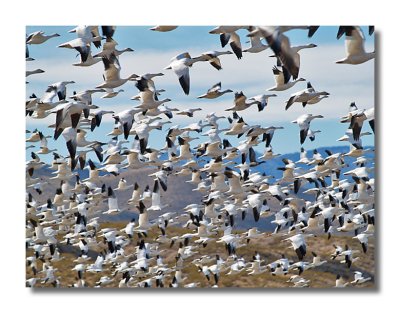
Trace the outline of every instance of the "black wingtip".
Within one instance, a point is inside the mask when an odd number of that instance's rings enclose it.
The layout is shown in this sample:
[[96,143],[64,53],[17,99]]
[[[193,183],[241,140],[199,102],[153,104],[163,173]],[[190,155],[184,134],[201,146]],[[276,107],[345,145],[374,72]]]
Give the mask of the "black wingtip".
[[189,95],[190,89],[190,80],[188,75],[186,80],[185,76],[181,76],[180,78],[179,76],[179,82],[183,90],[186,95]]

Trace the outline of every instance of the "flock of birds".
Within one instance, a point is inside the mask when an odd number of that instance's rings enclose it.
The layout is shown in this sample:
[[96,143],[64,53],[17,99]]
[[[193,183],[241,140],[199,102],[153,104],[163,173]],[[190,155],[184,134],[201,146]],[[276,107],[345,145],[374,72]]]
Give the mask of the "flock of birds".
[[[299,160],[282,159],[281,176],[274,178],[258,169],[260,165],[281,156],[274,153],[271,145],[275,130],[283,131],[283,127],[247,124],[239,113],[255,104],[261,112],[267,107],[268,99],[277,94],[262,94],[248,98],[241,92],[234,92],[233,106],[226,109],[226,115],[220,116],[210,112],[206,117],[185,127],[167,125],[175,113],[193,120],[200,108],[174,109],[166,105],[171,99],[160,99],[164,89],[156,89],[156,79],[165,73],[132,74],[122,79],[119,55],[134,49],[117,50],[114,35],[117,30],[115,26],[78,26],[70,31],[78,37],[57,47],[76,50],[80,56],[80,62],[72,65],[86,67],[101,62],[104,66],[103,82],[92,89],[71,93],[66,90],[75,81],[63,81],[50,84],[39,98],[33,93],[26,102],[26,118],[41,119],[54,116],[51,135],[44,129],[27,130],[27,149],[40,147],[26,164],[26,220],[27,286],[66,286],[59,274],[58,265],[67,252],[78,251],[68,270],[76,273],[76,281],[68,287],[102,287],[112,283],[122,287],[199,287],[202,281],[193,281],[184,271],[190,267],[202,274],[209,286],[217,287],[225,275],[262,275],[266,282],[276,276],[288,275],[287,286],[312,287],[314,282],[304,278],[304,272],[335,262],[350,273],[357,261],[370,257],[368,247],[369,238],[374,238],[374,178],[370,177],[373,160],[366,155],[371,152],[362,146],[361,137],[372,134],[367,127],[374,131],[374,108],[360,109],[353,102],[339,121],[348,124],[348,129],[340,141],[348,141],[350,149],[347,153],[328,153],[325,158],[315,149],[311,158],[302,147]],[[222,48],[229,45],[232,51],[209,51],[193,58],[187,51],[173,57],[165,69],[173,71],[184,94],[190,95],[190,68],[198,62],[208,62],[214,69],[221,70],[223,59],[232,54],[239,60],[247,53],[258,53],[270,49],[277,61],[272,70],[277,84],[267,91],[279,92],[293,87],[305,79],[299,78],[301,49],[316,48],[315,44],[294,47],[290,43],[288,32],[292,29],[305,29],[310,37],[318,30],[317,26],[289,27],[219,26],[211,30],[209,34],[219,34]],[[355,26],[339,26],[337,38],[345,35],[346,57],[335,63],[358,65],[374,58],[375,52],[365,52],[362,28]],[[170,175],[180,176],[198,192],[202,193],[202,202],[186,205],[180,212],[169,211],[163,193],[168,192]],[[121,112],[101,110],[91,97],[98,92],[102,98],[116,98],[123,89],[116,89],[131,81],[140,92],[132,98],[141,103]],[[286,111],[297,101],[305,106],[314,105],[330,95],[325,91],[316,91],[308,81],[306,89],[293,93],[286,103]],[[305,113],[292,122],[298,125],[301,146],[308,139],[313,141],[317,132],[310,129],[310,122],[324,116]],[[111,139],[107,142],[86,140],[88,132],[96,133],[105,115],[111,115],[115,123],[108,135]],[[26,62],[35,60],[29,55],[29,45],[40,45],[59,35],[37,31],[26,37]],[[129,211],[138,213],[121,229],[103,226],[103,219]],[[353,282],[339,274],[330,286],[342,287],[362,284],[372,279],[356,268]],[[308,242],[318,242],[323,235],[333,241],[330,259],[324,259],[318,251],[309,251]],[[197,98],[209,101],[233,92],[218,83]],[[287,243],[288,247],[277,260],[266,259],[265,253],[270,248],[271,240]],[[157,150],[149,145],[149,136],[156,131],[162,131],[165,147]],[[154,182],[149,186],[135,180],[135,172],[146,168]],[[242,50],[238,29],[247,29],[251,47]],[[69,155],[63,155],[48,146],[58,140],[64,141]],[[262,244],[265,251],[254,251],[253,255],[241,255],[241,247],[251,249],[254,242]],[[340,246],[334,241],[339,233],[351,234],[348,245]],[[274,232],[262,232],[256,227],[270,217]],[[203,253],[210,242],[225,249],[224,253]],[[86,279],[94,273],[109,273],[90,285]],[[255,226],[244,229],[236,228],[239,220],[250,220]],[[155,26],[152,31],[167,32],[175,30],[177,26]],[[200,132],[207,139],[195,147],[190,143]],[[131,198],[122,204],[119,196],[122,191],[132,193]],[[53,154],[52,164],[45,164],[39,156]],[[50,177],[37,174],[43,168],[52,170]],[[237,146],[231,144],[229,137],[243,138]],[[166,252],[174,254],[173,262],[164,262]],[[26,71],[26,76],[43,73],[42,69]],[[265,145],[264,153],[258,157],[255,149]],[[229,128],[220,127],[220,120],[228,120]],[[82,180],[79,174],[88,169],[88,177]],[[170,235],[178,228],[185,231],[180,235]],[[354,170],[346,170],[349,161],[355,164]],[[292,248],[294,257],[286,257]],[[110,178],[119,185],[113,188]],[[102,50],[94,54],[94,47]],[[50,188],[56,191],[47,195]]]

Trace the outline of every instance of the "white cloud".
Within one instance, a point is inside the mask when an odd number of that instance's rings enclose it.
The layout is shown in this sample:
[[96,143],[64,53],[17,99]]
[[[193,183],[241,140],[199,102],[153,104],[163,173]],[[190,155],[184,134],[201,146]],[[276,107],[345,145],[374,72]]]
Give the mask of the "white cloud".
[[[235,91],[242,91],[249,97],[263,93],[272,93],[265,90],[274,85],[272,68],[276,61],[270,57],[270,50],[257,54],[245,54],[240,61],[233,55],[221,55],[222,70],[218,71],[206,63],[197,63],[190,69],[191,81],[191,90],[189,96],[184,95],[177,78],[172,71],[164,70],[172,57],[182,52],[177,50],[159,51],[149,50],[123,54],[119,59],[122,66],[121,76],[125,77],[133,73],[139,74],[163,72],[164,76],[155,78],[156,86],[167,90],[161,97],[173,99],[166,104],[172,108],[184,109],[198,107],[204,110],[195,113],[195,119],[175,115],[170,124],[184,126],[204,117],[211,112],[227,116],[232,114],[224,110],[233,105],[233,92],[214,100],[196,98],[214,84],[221,81],[223,89],[229,88]],[[348,111],[349,102],[355,101],[362,108],[372,107],[374,103],[374,61],[355,66],[335,64],[335,61],[344,56],[344,43],[338,41],[335,45],[321,45],[316,48],[302,50],[300,76],[310,81],[316,90],[329,92],[330,96],[317,104],[303,108],[300,103],[296,103],[286,112],[285,103],[293,93],[305,88],[306,84],[300,83],[285,92],[275,92],[279,97],[270,98],[268,106],[260,113],[255,106],[239,113],[247,123],[268,126],[272,125],[276,126],[292,121],[303,113],[321,114],[325,117],[320,123],[332,126],[332,120],[337,120]],[[68,86],[68,92],[92,88],[101,83],[103,68],[101,63],[88,68],[75,67],[70,64],[76,61],[73,57],[75,52],[71,50],[62,52],[64,57],[69,52],[72,57],[37,61],[36,66],[46,70],[46,73],[29,77],[31,82],[27,86],[27,95],[35,91],[39,97],[49,83],[62,80],[75,80],[76,84]],[[100,94],[95,94],[93,102],[102,109],[118,112],[139,104],[129,99],[138,92],[131,81],[120,87],[126,91],[111,99],[100,99]],[[55,114],[46,119],[40,120],[27,119],[28,128],[45,127],[55,121]],[[89,136],[93,138],[97,134],[104,134],[111,130],[112,124],[105,124],[108,131],[97,131]],[[327,140],[328,136],[321,136],[319,143],[323,145],[336,144]],[[206,50],[188,49],[193,57]],[[103,118],[105,123],[113,121],[109,114]],[[337,123],[340,133],[344,125]],[[373,47],[367,46],[365,50],[370,51]],[[157,139],[158,133],[151,136]],[[28,63],[29,69],[34,66]]]

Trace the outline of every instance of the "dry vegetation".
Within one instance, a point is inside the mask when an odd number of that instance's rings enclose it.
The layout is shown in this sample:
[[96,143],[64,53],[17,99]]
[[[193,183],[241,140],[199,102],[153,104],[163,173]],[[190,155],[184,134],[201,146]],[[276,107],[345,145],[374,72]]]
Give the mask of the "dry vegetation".
[[[358,241],[350,236],[333,236],[329,241],[326,235],[307,239],[307,254],[304,261],[312,261],[311,251],[315,252],[328,262],[316,268],[307,270],[300,275],[310,281],[309,286],[315,288],[329,288],[335,285],[336,274],[340,274],[348,283],[354,279],[354,271],[359,270],[367,277],[372,277],[371,281],[354,287],[374,288],[374,279],[375,257],[374,240],[370,240],[367,253],[363,253]],[[258,251],[267,264],[279,259],[283,251],[288,259],[294,262],[298,261],[296,254],[287,242],[282,242],[283,236],[268,236],[252,241],[247,245],[237,249],[236,254],[240,257],[244,257],[246,262],[250,262],[254,251]],[[298,270],[292,270],[285,276],[273,276],[269,271],[256,276],[251,276],[245,271],[232,275],[226,275],[229,269],[221,275],[218,287],[267,288],[273,288],[292,287],[291,283],[286,282],[290,276],[298,274]],[[213,277],[209,283],[205,277],[191,261],[199,256],[206,255],[214,256],[218,253],[225,261],[228,257],[223,243],[218,243],[214,241],[209,243],[206,247],[198,246],[199,253],[184,260],[182,271],[182,276],[184,280],[179,287],[183,287],[186,283],[199,282],[198,287],[210,287],[215,284]],[[58,246],[62,256],[62,260],[52,263],[57,270],[56,275],[60,282],[60,287],[71,287],[77,280],[77,273],[71,269],[77,264],[78,249],[74,247],[60,244]],[[337,259],[332,261],[329,255],[334,251],[333,244],[339,245],[343,247],[347,244],[354,250],[361,250],[354,257],[361,256],[349,269]],[[102,273],[84,273],[84,280],[89,287],[94,287],[101,276],[113,277],[116,267],[112,264],[104,264]],[[161,243],[159,247],[159,251],[168,267],[173,268],[175,264],[175,258],[178,247],[176,243],[171,249],[168,243]],[[42,261],[38,259],[37,263],[38,269],[36,287],[53,287],[48,283],[42,283],[40,278],[45,276],[41,271]],[[130,254],[129,262],[135,259],[133,252],[137,243],[137,236],[125,247],[125,255]],[[171,237],[193,231],[193,230],[169,227],[166,234]],[[112,283],[100,287],[108,288],[117,287],[122,277],[122,273],[116,273]],[[102,227],[113,227],[121,230],[126,224],[118,221],[118,223],[102,223]],[[159,233],[154,228],[146,238],[146,242],[152,243]],[[174,277],[174,270],[165,276],[164,283],[167,288]],[[87,265],[94,262],[98,252],[91,250]],[[144,274],[142,278],[137,278],[130,286],[135,287],[140,281],[151,277]],[[27,279],[34,276],[31,268],[26,266]],[[33,249],[27,249],[27,256],[33,255]],[[151,261],[150,266],[155,264],[154,256]],[[151,287],[155,287],[154,281]],[[211,264],[215,264],[214,260]]]

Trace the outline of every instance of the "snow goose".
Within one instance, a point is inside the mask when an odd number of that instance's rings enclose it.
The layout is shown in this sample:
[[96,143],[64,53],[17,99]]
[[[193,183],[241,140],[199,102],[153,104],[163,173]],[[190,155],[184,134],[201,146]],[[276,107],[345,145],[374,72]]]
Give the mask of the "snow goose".
[[190,90],[190,84],[189,67],[191,67],[197,60],[192,59],[189,53],[188,52],[184,52],[172,58],[170,62],[172,62],[164,69],[172,69],[173,72],[178,76],[179,80],[179,82],[185,94],[188,95]]
[[[92,103],[92,95],[95,93],[100,92],[103,90],[95,89],[88,89],[83,91],[77,92],[74,91],[72,96],[68,97],[71,99],[82,102],[87,105],[91,105]],[[85,114],[85,118],[87,118],[89,114]]]
[[245,260],[243,258],[239,258],[235,256],[234,255],[234,260],[230,267],[230,271],[225,275],[235,275],[240,273],[245,270],[246,266]]
[[104,57],[109,59],[112,57],[117,57],[126,52],[133,52],[135,51],[131,48],[125,48],[121,50],[117,50],[116,48],[117,42],[112,39],[107,39],[105,43],[103,45],[103,50],[92,57],[97,58],[99,57],[102,58]]
[[121,178],[118,183],[118,184],[117,188],[113,189],[116,191],[124,191],[129,189],[135,186],[133,184],[129,185],[128,184],[125,178]]
[[279,27],[257,27],[246,36],[250,37],[255,35],[264,37],[276,56],[294,79],[298,79],[299,67],[300,67],[299,60],[295,57],[297,52],[293,51],[288,37],[282,33]]
[[315,115],[315,116],[311,114],[304,114],[299,117],[295,120],[291,122],[293,123],[297,123],[299,125],[300,129],[300,141],[301,145],[304,143],[307,137],[307,136],[311,121],[316,118],[323,118],[323,116],[321,115]]
[[264,234],[257,229],[257,227],[253,227],[248,230],[248,231],[244,233],[247,244],[249,243],[251,239],[254,239],[262,237]]
[[[355,114],[351,114],[351,119],[349,129],[353,129],[353,139],[357,142],[360,138],[361,131],[363,124],[364,120],[368,120],[371,128],[374,132],[375,125],[374,127],[374,108],[370,108],[370,109],[363,110],[360,112],[356,112]],[[344,122],[343,118],[341,122]]]
[[26,139],[26,142],[36,142],[40,141],[42,136],[44,135],[42,134],[41,133],[41,132],[36,129],[33,132],[32,130],[30,137]]
[[29,44],[25,44],[26,49],[25,50],[26,54],[25,52],[25,61],[34,61],[35,59],[31,57],[30,56],[28,45]]
[[26,77],[30,76],[31,75],[38,74],[46,72],[45,71],[41,69],[37,69],[35,70],[31,70],[33,71],[27,70],[26,71]]
[[[108,59],[111,60],[111,57],[117,57],[116,53],[115,53],[118,43],[110,37],[111,38],[107,38],[103,45],[102,50],[102,51],[94,55],[94,57],[99,57],[103,58],[103,57]],[[119,63],[117,59],[116,62],[118,62]]]
[[[85,52],[84,52],[84,56],[82,59],[82,53],[81,55],[81,59],[79,63],[74,63],[72,64],[73,66],[88,67],[98,63],[103,59],[100,57],[93,57],[90,51],[89,51],[86,56]],[[84,61],[85,57],[87,59]],[[81,50],[83,51],[85,51],[86,50]]]
[[61,134],[63,135],[70,157],[71,161],[71,170],[75,167],[76,163],[75,164],[75,159],[77,144],[76,140],[77,134],[77,132],[75,128],[71,127],[66,127],[66,128],[62,130]]
[[155,100],[159,100],[157,98],[158,94],[166,90],[160,89],[162,90],[157,90],[154,83],[153,78],[162,76],[165,74],[161,73],[147,73],[143,75],[141,75],[134,80],[136,81],[135,85],[139,90],[140,91],[150,90],[155,93]]
[[155,92],[150,90],[151,89],[145,89],[147,90],[139,92],[141,103],[138,107],[144,110],[156,109],[157,108],[164,103],[169,102],[172,100],[168,98],[162,100],[158,100],[157,101]]
[[54,128],[55,128],[54,137],[56,141],[65,128],[70,127],[76,129],[79,124],[81,116],[83,110],[89,108],[97,108],[97,106],[87,106],[81,102],[69,102],[56,107],[53,112],[57,113],[56,114],[56,122]]
[[285,32],[296,29],[303,29],[308,30],[308,36],[309,38],[313,36],[316,31],[318,30],[319,26],[279,26],[279,28],[281,32]]
[[251,267],[245,270],[248,272],[248,275],[258,275],[263,273],[267,271],[268,270],[268,266],[263,266],[261,265],[262,261],[255,256],[253,256],[253,260],[251,263]]
[[73,269],[72,267],[72,271],[76,271],[78,275],[78,278],[81,279],[83,278],[83,274],[86,270],[87,266],[84,264],[77,264]]
[[107,25],[102,25],[101,28],[102,32],[102,36],[105,37],[107,38],[105,39],[111,39],[113,37],[116,30],[117,26]]
[[90,264],[87,268],[87,272],[94,273],[102,272],[103,270],[103,264],[105,260],[104,256],[102,255],[98,255],[96,259],[94,264]]
[[115,56],[114,56],[110,59],[112,60],[103,57],[102,60],[105,68],[103,77],[105,82],[95,87],[98,88],[115,88],[120,86],[124,84],[128,81],[138,77],[138,75],[134,74],[131,75],[126,78],[121,78],[120,76],[120,72],[121,68],[119,65]]
[[[59,100],[61,101],[66,99],[66,87],[68,84],[72,84],[76,82],[74,81],[61,81],[52,84],[48,86],[49,88],[45,91],[47,92],[52,91],[48,89],[51,88],[55,91],[55,92],[57,95]],[[44,102],[42,99],[40,100],[43,102]]]
[[92,116],[91,125],[91,130],[92,132],[95,128],[100,126],[103,116],[108,114],[112,114],[116,113],[114,111],[110,111],[100,110],[101,111],[97,111],[89,114]]
[[276,126],[271,126],[269,127],[268,127],[263,135],[262,141],[264,142],[265,140],[265,147],[269,147],[271,144],[272,139],[276,130],[280,129],[284,129],[285,128],[280,126],[274,127]]
[[333,246],[335,249],[336,250],[332,253],[331,254],[331,259],[334,260],[344,251],[342,247],[340,246],[336,246],[338,245],[333,244]]
[[239,35],[235,32],[231,32],[230,34],[229,32],[229,39],[228,43],[229,43],[232,49],[238,60],[242,58],[242,49]]
[[208,89],[207,93],[204,94],[197,97],[198,98],[214,99],[219,97],[225,94],[225,93],[234,92],[230,89],[226,89],[228,90],[221,91],[221,82],[220,82],[210,87],[212,88]]
[[271,146],[267,147],[266,147],[262,156],[259,157],[260,160],[265,161],[273,159],[281,155],[282,154],[274,154]]
[[288,89],[292,87],[297,83],[306,80],[303,78],[298,78],[292,81],[290,81],[291,76],[287,69],[283,66],[281,71],[278,67],[274,66],[272,70],[274,75],[275,82],[275,86],[268,89],[266,90],[269,91],[283,91]]
[[226,167],[226,171],[224,173],[225,175],[228,179],[229,190],[227,192],[228,194],[239,195],[243,194],[243,189],[240,181],[241,177],[247,177],[248,170],[244,169],[240,170],[243,171],[243,176],[238,173]]
[[368,248],[368,237],[372,236],[372,234],[370,233],[361,233],[363,234],[359,234],[352,238],[354,239],[358,239],[361,244],[363,252],[366,253]]
[[312,105],[318,103],[322,100],[326,98],[328,98],[329,95],[320,95],[318,96],[317,96],[308,101],[307,102],[308,105]]
[[345,135],[336,140],[339,141],[348,141],[352,147],[356,148],[357,149],[363,149],[361,138],[363,136],[370,135],[373,133],[367,132],[360,132],[359,139],[360,140],[354,140],[353,131],[351,128],[346,130]]
[[284,167],[278,167],[277,170],[281,170],[282,172],[282,177],[280,181],[283,182],[289,182],[293,181],[295,173],[296,167],[295,163],[291,160],[286,158],[283,158],[282,161],[285,165]]
[[301,277],[298,275],[294,275],[290,277],[288,281],[285,282],[291,283],[289,282],[294,283],[293,287],[309,287],[310,280],[307,280],[302,277]]
[[[314,44],[309,44],[305,45],[295,46],[290,47],[289,51],[292,57],[295,64],[299,69],[300,67],[300,56],[299,51],[303,49],[305,49],[314,48],[318,46]],[[294,77],[295,80],[298,77]]]
[[314,130],[314,131],[310,129],[309,129],[307,133],[307,138],[308,138],[312,141],[316,140],[315,139],[315,134],[320,133],[322,132],[319,130]]
[[102,92],[103,91],[106,93],[100,97],[103,98],[112,98],[118,95],[120,93],[125,91],[122,89],[118,89],[120,90],[116,91],[111,88],[102,88]]
[[346,34],[345,45],[346,57],[340,60],[336,61],[337,64],[350,64],[354,65],[361,64],[375,58],[375,51],[366,53],[364,46],[365,38],[363,33],[360,27],[356,26],[342,26],[338,32],[338,38],[340,38],[342,32]]
[[215,123],[212,117],[211,118],[207,117],[205,119],[212,127],[212,128],[205,132],[203,132],[202,136],[208,136],[209,138],[209,143],[211,144],[216,142],[221,144],[222,140],[219,135],[225,129],[217,129],[219,128],[215,127]]
[[301,275],[304,271],[309,269],[311,267],[309,262],[301,261],[299,261],[294,263],[289,266],[289,270],[299,270],[298,275]]
[[262,51],[263,51],[269,47],[268,45],[263,44],[261,40],[263,38],[259,35],[255,35],[251,37],[250,38],[250,47],[243,50],[243,52],[254,53],[258,53]]
[[142,111],[140,108],[132,108],[134,109],[130,109],[122,111],[116,114],[112,114],[112,117],[123,126],[123,128],[124,138],[127,139],[128,137],[133,124],[135,114]]
[[371,277],[363,277],[363,274],[361,272],[357,271],[355,271],[354,274],[354,280],[351,282],[349,282],[353,285],[363,284],[364,283],[371,280]]
[[356,250],[352,250],[346,245],[342,252],[341,252],[337,255],[342,256],[344,256],[344,260],[340,261],[342,263],[346,264],[346,265],[349,269],[353,263],[359,259],[359,257],[355,257],[354,259],[353,255],[354,253],[358,253],[360,251]]
[[345,282],[343,278],[340,274],[337,274],[336,279],[335,285],[334,287],[338,288],[342,288],[348,286],[349,284],[349,282]]
[[34,287],[37,281],[37,278],[36,277],[32,277],[32,278],[26,280],[26,287]]
[[209,51],[202,53],[200,56],[192,58],[194,59],[192,60],[201,61],[208,61],[212,66],[218,70],[221,70],[222,68],[220,60],[218,57],[222,55],[226,55],[231,54],[233,53],[230,51]]
[[161,197],[159,185],[159,180],[155,180],[154,183],[152,194],[151,199],[152,197],[152,205],[146,210],[151,211],[159,211],[165,206],[161,204]]
[[63,48],[74,49],[78,51],[81,57],[81,64],[86,62],[88,60],[90,53],[91,55],[90,43],[81,38],[77,38],[68,42],[58,45],[59,48]]
[[133,189],[131,198],[128,200],[128,204],[132,204],[136,205],[138,204],[141,197],[141,190],[137,182],[134,185],[134,189]]
[[82,39],[84,42],[89,43],[93,42],[93,43],[97,49],[101,46],[101,39],[103,39],[100,35],[98,30],[98,26],[92,26],[80,25],[69,31],[67,32],[72,33],[76,33],[77,37]]
[[248,108],[252,105],[258,103],[258,101],[254,101],[247,103],[246,104],[247,97],[242,93],[244,92],[237,92],[235,93],[234,106],[227,109],[224,111],[242,111]]
[[354,177],[353,178],[356,182],[360,180],[358,179],[363,179],[367,181],[368,181],[370,172],[374,172],[372,171],[375,169],[367,167],[363,166],[364,167],[358,167],[344,173],[343,175],[350,176]]
[[164,32],[168,32],[173,30],[177,28],[178,26],[161,25],[158,25],[149,29],[153,31]]
[[44,136],[40,131],[39,133],[41,142],[40,146],[40,150],[36,153],[39,154],[47,154],[53,152],[58,150],[56,149],[49,149],[47,145],[48,145],[48,143],[47,138],[51,138],[51,136]]
[[238,30],[244,28],[248,29],[248,26],[219,26],[208,32],[211,34],[220,34],[220,38],[221,46],[225,48],[225,45],[229,43],[233,51],[238,59],[242,59],[242,50],[240,40],[240,38],[236,32]]
[[295,235],[283,240],[284,241],[290,241],[299,259],[299,260],[303,260],[303,259],[306,254],[306,245],[305,238],[310,236],[317,237],[313,234],[304,234],[306,235],[300,234],[296,234],[298,235]]
[[275,215],[275,219],[271,221],[271,224],[276,224],[273,234],[277,234],[281,229],[289,223],[288,214],[288,212],[282,212],[278,211]]
[[271,268],[273,277],[274,276],[281,275],[287,275],[288,271],[288,267],[286,267],[280,263],[277,263],[274,268]]
[[107,276],[103,276],[94,284],[96,284],[95,287],[99,287],[104,286],[113,282],[114,280],[114,278],[111,278]]
[[152,225],[151,224],[149,221],[147,209],[144,204],[143,201],[139,201],[139,205],[137,207],[139,210],[138,227],[137,225],[134,229],[135,232],[147,233],[147,232]]
[[327,263],[327,261],[325,260],[321,260],[321,257],[319,256],[314,252],[312,252],[313,258],[312,264],[311,262],[310,265],[312,267],[317,267],[322,265],[323,264]]
[[268,104],[268,100],[270,97],[274,97],[278,96],[275,94],[265,95],[267,94],[263,94],[255,96],[249,98],[249,100],[255,101],[257,105],[258,109],[258,111],[262,111],[267,105]]
[[199,108],[194,108],[192,109],[188,109],[180,111],[175,114],[180,115],[184,115],[189,117],[193,117],[193,113],[197,111],[201,111],[203,109]]
[[42,31],[38,31],[32,33],[27,36],[26,41],[27,44],[41,44],[52,38],[57,37],[61,36],[60,35],[56,33],[49,35],[44,35],[44,32]]
[[295,102],[299,102],[302,103],[303,107],[305,107],[309,101],[315,98],[319,98],[321,96],[329,95],[329,93],[324,91],[320,92],[316,92],[314,88],[312,86],[310,82],[307,83],[307,88],[291,95],[286,105],[285,110],[288,110],[291,105]]

